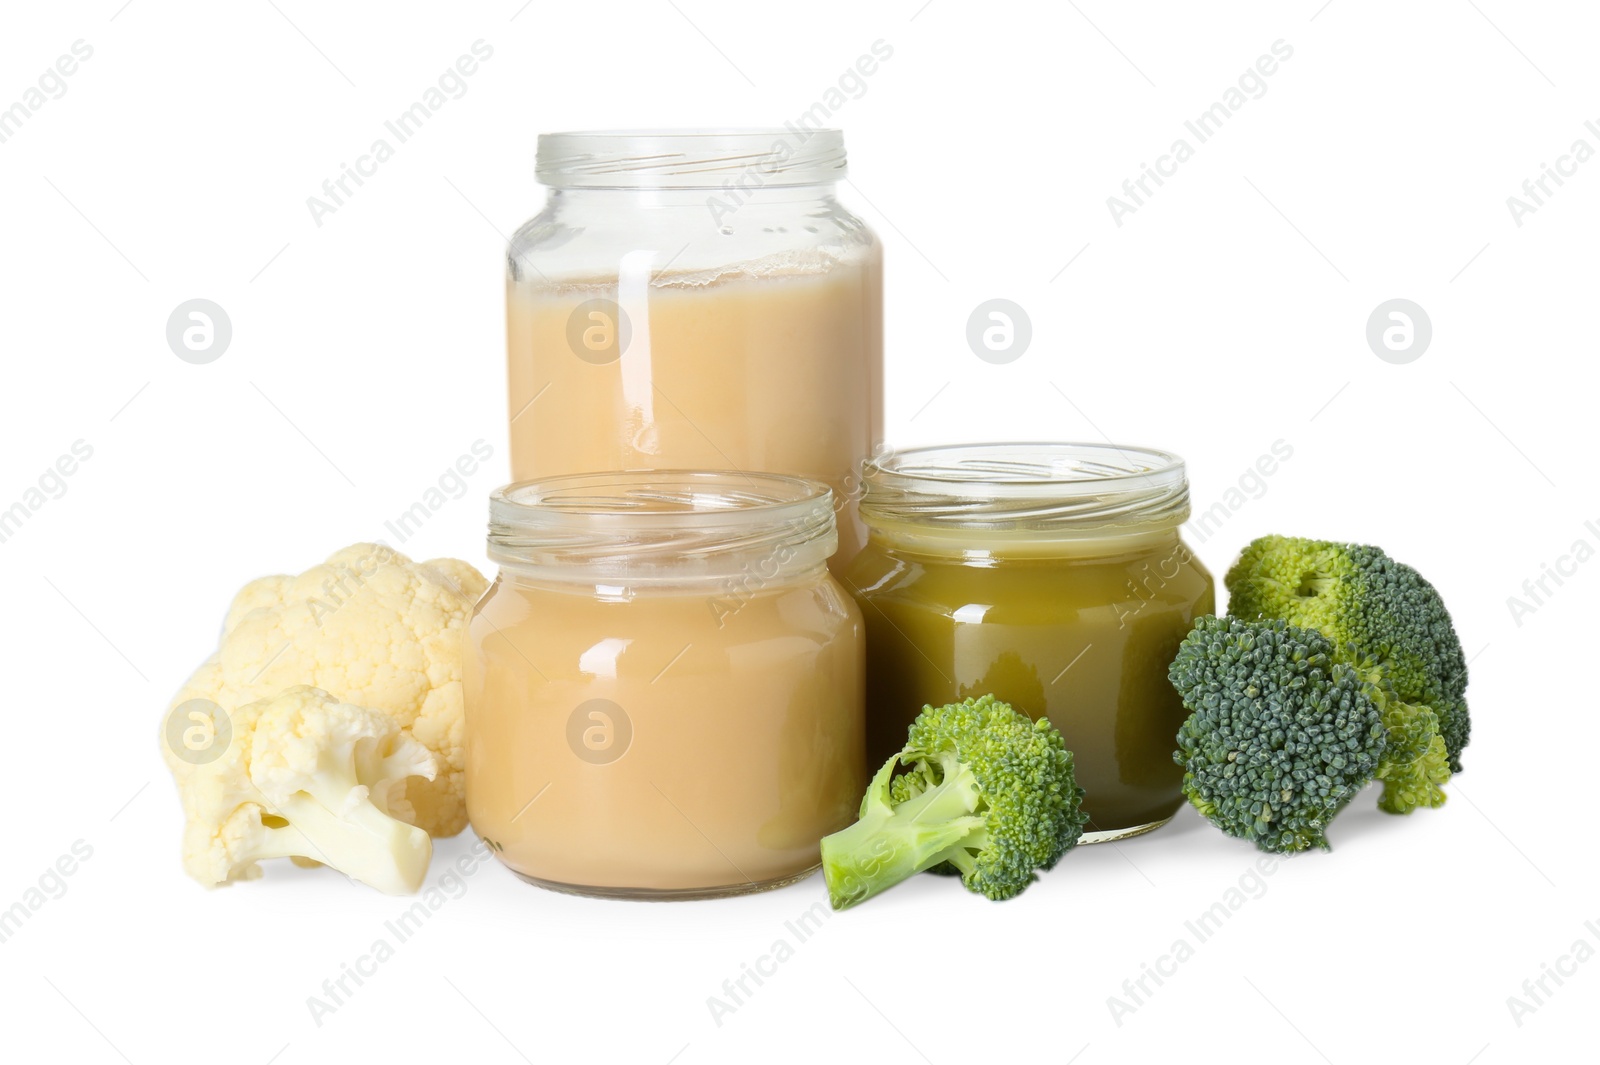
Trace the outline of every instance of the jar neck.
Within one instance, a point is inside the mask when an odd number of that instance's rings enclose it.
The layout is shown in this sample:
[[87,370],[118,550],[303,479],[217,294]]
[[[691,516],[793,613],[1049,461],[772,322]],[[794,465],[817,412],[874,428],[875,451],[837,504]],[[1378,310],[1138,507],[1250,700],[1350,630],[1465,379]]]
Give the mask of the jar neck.
[[705,189],[812,185],[839,180],[848,165],[841,131],[790,124],[749,129],[618,130],[543,134],[539,137],[535,174],[544,185],[563,189]]
[[700,572],[676,574],[658,572],[645,576],[623,572],[610,576],[501,563],[497,581],[519,590],[583,596],[604,601],[625,602],[643,598],[696,598],[706,600],[715,613],[718,604],[731,603],[741,604],[757,598],[813,585],[829,576],[825,560],[800,566],[771,557],[747,559],[743,565],[714,574]]
[[752,578],[767,582],[805,579],[823,566],[838,544],[829,487],[796,477],[737,471],[622,471],[558,476],[506,486],[491,494],[488,554],[505,571],[552,584],[633,588],[715,587]]
[[864,467],[860,515],[871,528],[898,528],[901,539],[914,538],[936,545],[964,540],[1024,545],[1075,545],[1093,552],[1096,542],[1177,528],[1189,515],[1188,483],[1182,459],[1165,451],[1116,445],[1052,442],[1018,442],[939,446],[887,453],[869,460]]
[[730,179],[725,185],[696,188],[552,188],[547,190],[547,208],[559,211],[588,212],[642,209],[690,208],[703,211],[713,204],[724,207],[783,207],[808,204],[828,205],[836,203],[837,186],[833,183],[800,185],[765,186],[735,183]]
[[940,562],[986,566],[1011,563],[1105,559],[1170,552],[1181,547],[1180,525],[1172,521],[1128,526],[1113,526],[1066,535],[1016,530],[951,529],[902,523],[869,523],[869,544],[890,555],[915,557]]

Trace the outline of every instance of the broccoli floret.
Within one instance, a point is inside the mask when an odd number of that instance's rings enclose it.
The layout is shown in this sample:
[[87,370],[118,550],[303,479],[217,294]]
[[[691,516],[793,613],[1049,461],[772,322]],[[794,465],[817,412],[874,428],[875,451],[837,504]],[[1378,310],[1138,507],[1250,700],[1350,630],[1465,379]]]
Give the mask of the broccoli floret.
[[879,769],[868,788],[858,823],[821,840],[822,867],[834,910],[848,908],[932,867],[949,862],[968,889],[994,900],[1010,899],[1026,888],[1039,869],[1049,870],[1078,841],[1087,818],[1080,808],[1084,792],[1075,782],[1073,758],[1058,730],[1046,719],[1034,721],[990,695],[936,708],[926,706],[910,727],[906,746]]
[[1436,713],[1426,704],[1404,702],[1395,692],[1380,661],[1367,655],[1353,667],[1367,685],[1368,694],[1378,708],[1387,732],[1387,742],[1375,776],[1385,784],[1378,803],[1380,809],[1390,813],[1408,814],[1420,807],[1436,808],[1444,804],[1446,796],[1441,787],[1451,779],[1447,750]]
[[1354,665],[1367,657],[1380,661],[1388,684],[1402,701],[1429,707],[1436,716],[1452,773],[1461,771],[1460,755],[1470,738],[1470,722],[1465,696],[1467,669],[1459,638],[1437,590],[1411,567],[1398,563],[1377,547],[1269,535],[1250,543],[1226,576],[1230,613],[1240,618],[1279,618],[1297,626],[1317,629],[1337,646],[1337,660]]
[[1205,616],[1197,620],[1170,667],[1169,677],[1190,713],[1178,732],[1175,759],[1184,769],[1183,791],[1197,810],[1225,833],[1253,841],[1262,850],[1282,853],[1329,846],[1324,833],[1328,823],[1374,776],[1389,737],[1368,686],[1351,666],[1332,662],[1333,645],[1319,633],[1277,621],[1250,622],[1230,617]]

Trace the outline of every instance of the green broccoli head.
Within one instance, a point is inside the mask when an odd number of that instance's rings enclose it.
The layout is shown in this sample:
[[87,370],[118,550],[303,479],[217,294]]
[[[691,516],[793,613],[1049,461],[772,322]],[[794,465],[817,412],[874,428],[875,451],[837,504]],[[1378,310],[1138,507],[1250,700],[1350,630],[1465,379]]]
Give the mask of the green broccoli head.
[[1435,588],[1410,567],[1397,562],[1377,547],[1268,535],[1249,544],[1224,579],[1230,594],[1229,611],[1238,618],[1278,618],[1298,627],[1317,629],[1338,647],[1337,659],[1353,665],[1367,657],[1379,659],[1389,686],[1401,700],[1429,707],[1437,717],[1451,771],[1461,772],[1460,754],[1469,741],[1470,723],[1465,696],[1468,668],[1449,613]]
[[1387,741],[1386,729],[1364,681],[1351,666],[1333,663],[1331,642],[1314,630],[1302,629],[1277,620],[1254,622],[1208,615],[1197,620],[1170,667],[1169,677],[1190,713],[1178,732],[1175,760],[1184,768],[1183,791],[1200,813],[1229,835],[1251,840],[1264,851],[1293,852],[1315,846],[1328,850],[1325,829],[1329,821],[1374,777]]
[[990,695],[936,708],[927,706],[909,728],[907,745],[877,772],[864,798],[859,822],[821,841],[822,865],[833,908],[844,910],[921,872],[948,862],[968,889],[994,900],[1009,899],[1024,890],[1040,868],[1048,870],[1078,841],[1087,818],[1080,808],[1084,792],[1075,782],[1073,758],[1058,730],[1045,718],[1036,722]]

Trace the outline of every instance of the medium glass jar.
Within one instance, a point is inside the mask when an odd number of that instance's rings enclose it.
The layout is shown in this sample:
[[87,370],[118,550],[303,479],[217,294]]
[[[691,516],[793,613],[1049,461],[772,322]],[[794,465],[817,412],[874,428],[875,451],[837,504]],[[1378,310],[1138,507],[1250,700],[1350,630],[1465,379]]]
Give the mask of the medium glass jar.
[[838,130],[774,129],[740,131],[636,131],[545,134],[538,139],[537,177],[550,190],[543,210],[515,233],[508,250],[507,316],[511,463],[514,480],[608,469],[727,468],[775,471],[817,479],[833,486],[841,511],[836,569],[865,541],[848,484],[882,438],[882,247],[867,226],[835,200],[835,184],[845,176],[845,146]]
[[792,882],[817,868],[820,838],[852,822],[865,784],[863,749],[863,633],[858,609],[825,567],[836,540],[831,490],[819,483],[792,477],[734,472],[657,471],[570,475],[511,485],[492,494],[488,552],[500,573],[475,609],[465,639],[466,790],[469,819],[504,864],[530,882],[568,892],[630,898],[697,898],[746,893]]
[[861,512],[870,532],[868,545],[843,576],[862,606],[868,637],[868,759],[875,764],[903,746],[907,726],[921,708],[990,693],[1033,717],[1048,716],[1072,748],[1089,821],[1084,843],[1148,832],[1169,820],[1181,803],[1181,769],[1173,761],[1176,734],[1186,714],[1167,678],[1167,667],[1195,617],[1214,611],[1213,578],[1179,538],[1179,527],[1189,514],[1187,479],[1181,458],[1156,450],[1090,444],[1010,443],[926,448],[891,454],[866,464]]

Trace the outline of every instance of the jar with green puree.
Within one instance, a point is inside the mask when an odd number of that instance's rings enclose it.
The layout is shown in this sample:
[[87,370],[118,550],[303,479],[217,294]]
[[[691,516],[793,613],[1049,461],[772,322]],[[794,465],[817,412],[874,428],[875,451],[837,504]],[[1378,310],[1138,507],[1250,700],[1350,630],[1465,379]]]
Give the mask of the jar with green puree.
[[1122,838],[1161,827],[1181,805],[1181,770],[1172,757],[1184,711],[1167,678],[1167,667],[1196,616],[1215,612],[1213,578],[1183,542],[1178,529],[1190,514],[1184,462],[1173,454],[1144,448],[1062,443],[1001,443],[924,448],[889,454],[866,463],[860,511],[870,531],[867,547],[845,573],[845,582],[861,605],[867,632],[868,764],[880,764],[904,744],[907,727],[921,708],[990,693],[1035,718],[1046,716],[1060,729],[1073,752],[1089,818],[1084,843]]

